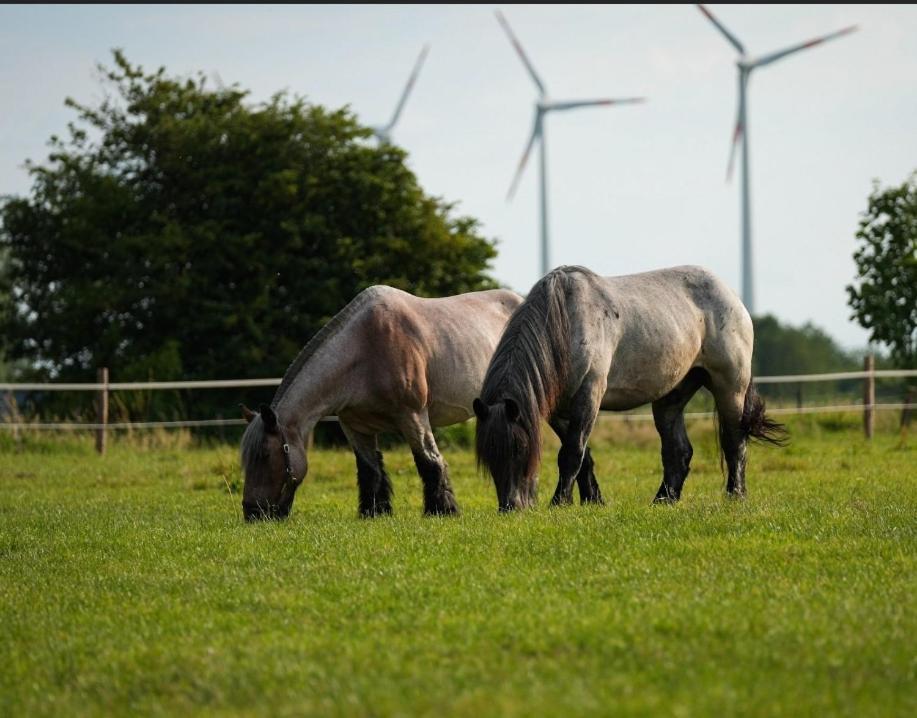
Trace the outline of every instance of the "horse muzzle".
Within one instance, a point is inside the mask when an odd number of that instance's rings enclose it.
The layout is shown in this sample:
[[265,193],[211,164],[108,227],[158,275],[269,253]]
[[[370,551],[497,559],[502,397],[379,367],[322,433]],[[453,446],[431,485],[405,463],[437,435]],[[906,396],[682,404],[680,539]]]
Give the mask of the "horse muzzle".
[[248,502],[242,501],[243,514],[246,522],[251,522],[263,520],[282,520],[288,518],[291,508],[291,503],[285,506],[276,505],[266,501],[256,502]]

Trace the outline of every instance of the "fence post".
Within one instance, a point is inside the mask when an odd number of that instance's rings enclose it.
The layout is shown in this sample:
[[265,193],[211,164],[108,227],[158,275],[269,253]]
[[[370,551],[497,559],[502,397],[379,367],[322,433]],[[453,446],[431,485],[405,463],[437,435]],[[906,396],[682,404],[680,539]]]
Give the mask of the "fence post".
[[873,435],[874,425],[875,383],[875,362],[873,354],[868,354],[864,360],[864,370],[867,374],[864,384],[864,431],[866,439],[871,439]]
[[100,426],[96,431],[96,450],[100,455],[104,455],[106,447],[106,439],[109,408],[108,398],[108,386],[109,376],[107,367],[97,369],[97,383],[104,385],[99,390],[97,396],[97,422]]

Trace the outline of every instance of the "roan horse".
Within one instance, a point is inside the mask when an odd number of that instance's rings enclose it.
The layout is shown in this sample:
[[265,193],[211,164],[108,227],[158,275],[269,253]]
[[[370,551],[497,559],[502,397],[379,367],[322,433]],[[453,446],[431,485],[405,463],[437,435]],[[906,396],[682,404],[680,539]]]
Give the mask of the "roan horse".
[[390,513],[392,489],[377,442],[379,432],[398,432],[409,442],[424,488],[424,509],[426,514],[452,514],[458,510],[442,455],[437,448],[432,429],[464,421],[472,416],[472,402],[479,392],[487,365],[509,318],[523,298],[508,290],[489,290],[436,299],[419,298],[392,287],[374,286],[362,291],[306,344],[284,375],[270,406],[262,405],[258,414],[242,406],[248,425],[241,442],[241,458],[245,476],[242,507],[246,520],[287,517],[296,491],[309,471],[304,440],[324,416],[337,415],[356,457],[360,516],[368,517]]
[[477,417],[476,450],[479,464],[493,475],[501,511],[522,508],[532,503],[541,449],[541,419],[546,419],[562,441],[558,456],[559,480],[551,504],[571,503],[573,480],[577,481],[582,502],[603,503],[587,442],[600,409],[623,411],[651,402],[654,420],[662,445],[663,480],[654,500],[661,502],[679,500],[693,452],[684,424],[683,408],[702,385],[713,394],[718,415],[720,447],[728,468],[726,490],[730,495],[745,496],[746,441],[750,437],[781,444],[785,435],[783,427],[765,417],[765,406],[751,382],[753,327],[747,311],[735,293],[709,271],[699,267],[684,266],[619,277],[601,277],[582,267],[569,266],[556,269],[541,279],[513,315],[489,364],[480,397],[472,404]]

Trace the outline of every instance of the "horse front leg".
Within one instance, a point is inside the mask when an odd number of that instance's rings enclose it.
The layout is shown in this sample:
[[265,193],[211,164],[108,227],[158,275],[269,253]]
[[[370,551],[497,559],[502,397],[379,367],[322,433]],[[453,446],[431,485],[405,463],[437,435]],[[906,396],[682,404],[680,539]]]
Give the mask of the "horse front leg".
[[559,481],[550,504],[554,506],[572,504],[573,481],[580,481],[580,493],[582,502],[604,503],[593,473],[593,461],[587,447],[588,438],[592,431],[599,410],[601,397],[605,389],[598,379],[587,378],[570,405],[569,418],[556,420],[552,419],[552,427],[556,422],[562,445],[557,457]]
[[[595,464],[592,457],[590,448],[586,444],[580,468],[576,475],[575,480],[579,490],[581,504],[594,503],[603,506],[605,502],[595,476],[594,469]],[[550,425],[562,442],[568,434],[569,422],[560,418],[551,420]],[[572,497],[567,503],[572,501]]]
[[354,452],[357,466],[357,480],[359,492],[359,502],[358,509],[360,517],[367,518],[391,514],[392,485],[384,467],[382,454],[378,449],[377,436],[359,433],[347,426],[342,422],[341,426]]
[[422,414],[412,415],[403,425],[402,432],[411,447],[416,466],[423,483],[424,493],[424,515],[448,515],[459,514],[459,509],[448,476],[447,465],[438,448],[425,410]]

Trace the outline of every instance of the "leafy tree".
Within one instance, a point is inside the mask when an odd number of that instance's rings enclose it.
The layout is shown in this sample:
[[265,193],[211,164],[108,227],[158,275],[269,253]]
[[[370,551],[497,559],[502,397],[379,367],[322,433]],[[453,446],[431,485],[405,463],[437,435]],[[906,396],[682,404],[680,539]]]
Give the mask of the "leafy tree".
[[917,361],[917,173],[913,173],[901,186],[881,189],[876,182],[868,201],[868,208],[862,215],[856,236],[860,243],[853,256],[857,267],[857,275],[853,283],[847,287],[849,305],[853,311],[852,317],[871,332],[870,341],[882,343],[889,347],[892,359],[900,366],[912,369]]
[[202,73],[188,80],[169,77],[163,68],[148,74],[115,50],[113,67],[99,66],[106,97],[94,107],[67,99],[76,116],[65,139],[52,137],[47,162],[28,165],[33,182],[29,197],[7,197],[0,208],[0,252],[7,252],[1,279],[11,301],[0,309],[0,332],[8,359],[26,359],[39,375],[90,380],[97,366],[108,366],[117,380],[270,376],[281,374],[305,341],[361,289],[380,282],[423,295],[445,295],[496,286],[487,273],[495,243],[480,236],[475,219],[455,215],[451,204],[425,194],[405,162],[405,152],[390,145],[370,146],[370,130],[358,124],[348,109],[329,110],[281,92],[257,106],[246,101],[248,93],[236,87],[210,90]]
[[[764,376],[823,373],[855,370],[861,368],[861,356],[844,351],[825,331],[810,323],[797,327],[780,323],[772,314],[754,317],[755,345],[752,366],[754,376]],[[804,393],[806,402],[815,397],[822,399],[830,396],[855,395],[861,388],[855,380],[810,384],[765,384],[758,388],[767,398],[782,400],[801,400]]]
[[753,373],[757,376],[822,373],[857,369],[856,360],[842,349],[826,332],[809,322],[799,327],[782,324],[772,315],[754,317],[755,345],[753,360]]

